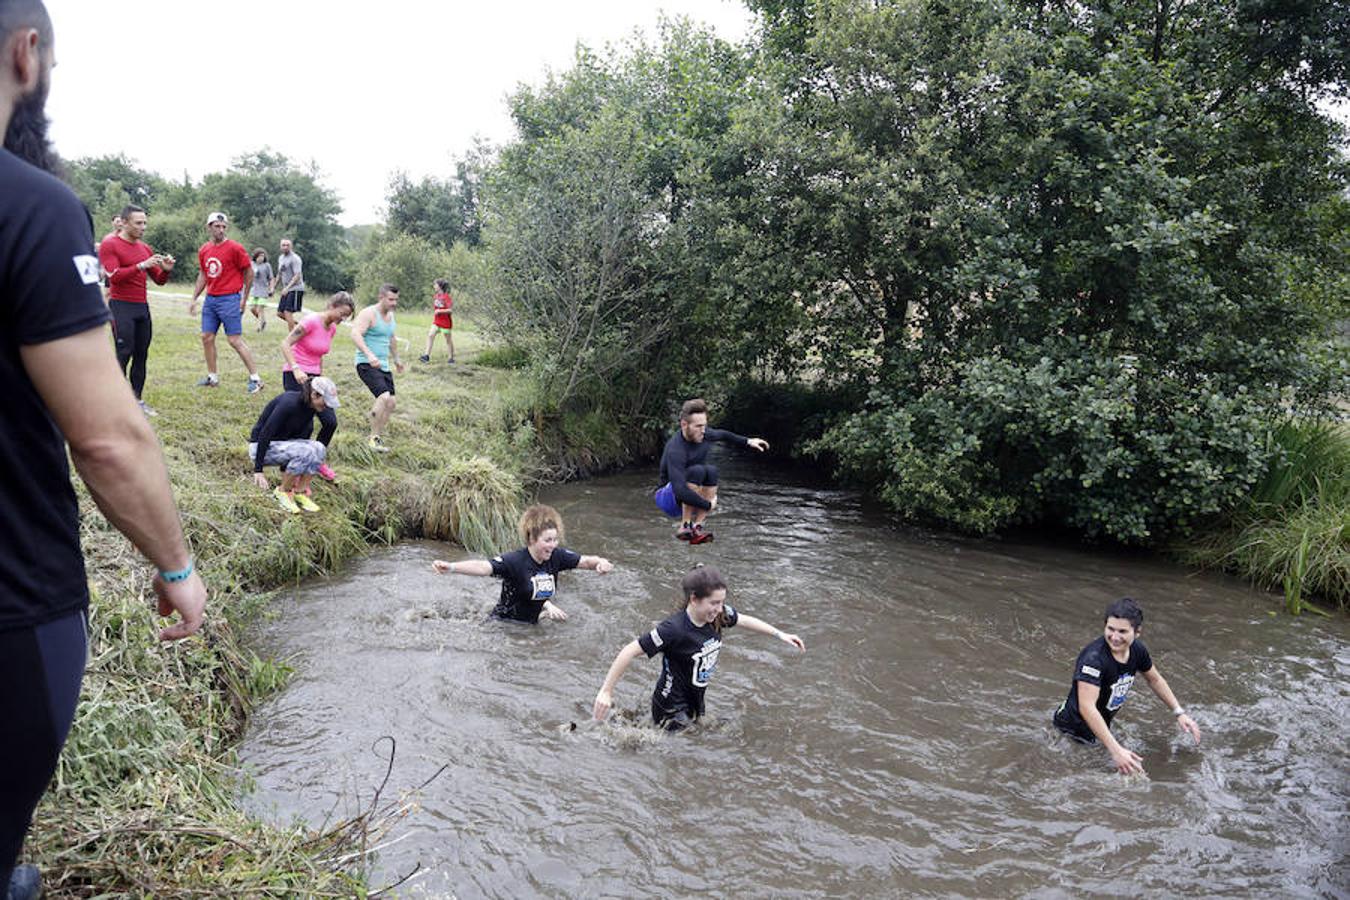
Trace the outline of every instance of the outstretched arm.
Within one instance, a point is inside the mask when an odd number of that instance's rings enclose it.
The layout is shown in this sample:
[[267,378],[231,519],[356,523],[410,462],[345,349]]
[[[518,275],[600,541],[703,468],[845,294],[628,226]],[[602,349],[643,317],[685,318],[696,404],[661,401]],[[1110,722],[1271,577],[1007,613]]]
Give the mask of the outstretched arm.
[[801,652],[805,651],[804,643],[797,635],[784,632],[757,617],[741,613],[738,617],[736,624],[754,632],[771,635],[795,647]]
[[609,560],[603,557],[587,555],[583,555],[578,564],[578,568],[594,570],[599,574],[603,575],[613,570],[614,566]]
[[433,560],[433,568],[439,574],[461,574],[477,576],[489,576],[493,574],[492,565],[489,560],[481,559],[474,559],[450,562],[442,560]]
[[1176,717],[1178,727],[1184,732],[1191,735],[1198,745],[1201,737],[1198,725],[1190,716],[1186,714],[1168,684],[1155,665],[1148,670],[1141,673],[1144,677],[1153,693],[1173,712]]
[[[191,563],[158,440],[140,412],[116,362],[104,328],[94,328],[61,339],[19,348],[24,368],[68,442],[73,463],[101,511],[162,572],[182,571]],[[167,582],[157,576],[153,583],[162,616],[178,610],[182,621],[160,631],[162,641],[185,637],[202,627],[207,588],[195,572],[182,580]]]
[[1076,685],[1079,714],[1097,739],[1107,750],[1120,773],[1124,775],[1143,772],[1142,758],[1138,754],[1123,747],[1112,734],[1108,725],[1096,707],[1096,703],[1101,691],[1100,686],[1079,680]]
[[615,686],[633,660],[643,653],[639,644],[635,639],[622,648],[614,660],[596,697],[593,709],[593,716],[595,720],[602,721],[613,705],[612,693]]

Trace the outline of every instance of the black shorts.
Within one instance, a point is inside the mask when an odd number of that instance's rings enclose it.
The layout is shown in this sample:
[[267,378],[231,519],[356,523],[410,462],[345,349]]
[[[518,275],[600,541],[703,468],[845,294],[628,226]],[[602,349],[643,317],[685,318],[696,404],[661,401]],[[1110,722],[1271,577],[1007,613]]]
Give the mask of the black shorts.
[[[300,382],[295,377],[292,370],[284,370],[282,374],[283,390],[288,391],[298,391],[302,390]],[[308,373],[311,378],[318,377],[318,373]]]
[[368,363],[361,363],[357,365],[357,374],[376,398],[386,393],[395,395],[395,386],[392,372],[387,372],[380,368],[373,366]]
[[1080,743],[1089,744],[1097,744],[1097,739],[1085,722],[1080,719],[1074,721],[1067,713],[1063,705],[1052,715],[1052,723],[1062,733]]
[[277,308],[277,313],[288,312],[299,312],[302,308],[302,301],[305,291],[301,289],[299,290],[293,290],[284,294],[279,301]]

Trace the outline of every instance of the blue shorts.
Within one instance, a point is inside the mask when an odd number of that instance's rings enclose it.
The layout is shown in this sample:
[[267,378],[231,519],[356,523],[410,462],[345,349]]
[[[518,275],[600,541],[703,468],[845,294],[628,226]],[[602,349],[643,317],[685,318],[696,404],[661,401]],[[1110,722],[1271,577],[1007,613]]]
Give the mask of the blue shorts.
[[655,491],[653,498],[658,508],[670,518],[679,518],[682,512],[682,508],[674,493],[673,487],[669,482]]
[[242,325],[240,303],[241,296],[238,292],[227,295],[206,295],[201,314],[201,333],[215,334],[222,325],[227,336],[242,334]]

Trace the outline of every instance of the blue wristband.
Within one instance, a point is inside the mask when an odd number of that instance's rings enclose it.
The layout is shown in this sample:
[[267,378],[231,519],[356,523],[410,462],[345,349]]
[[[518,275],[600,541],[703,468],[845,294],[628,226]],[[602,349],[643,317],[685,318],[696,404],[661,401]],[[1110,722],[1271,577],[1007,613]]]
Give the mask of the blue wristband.
[[173,583],[185,581],[194,571],[194,563],[191,559],[185,568],[174,571],[160,571],[159,575],[166,583]]

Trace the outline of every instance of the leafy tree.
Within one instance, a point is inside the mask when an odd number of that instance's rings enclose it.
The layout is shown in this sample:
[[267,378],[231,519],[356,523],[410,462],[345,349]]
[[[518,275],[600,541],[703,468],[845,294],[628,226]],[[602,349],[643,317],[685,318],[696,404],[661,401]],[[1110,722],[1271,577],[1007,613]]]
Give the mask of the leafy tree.
[[528,357],[540,406],[560,410],[603,408],[620,416],[645,414],[701,364],[700,360],[724,335],[712,310],[729,297],[730,287],[714,282],[721,263],[704,249],[720,219],[716,200],[744,175],[744,166],[729,137],[749,62],[743,52],[683,22],[665,23],[658,45],[633,44],[626,52],[600,56],[582,49],[573,68],[536,89],[524,88],[510,99],[520,140],[503,151],[486,184],[485,238],[490,273],[485,322]]
[[481,223],[479,206],[485,149],[481,147],[476,153],[456,163],[456,176],[449,180],[426,177],[414,184],[404,172],[395,173],[390,182],[387,197],[387,225],[390,229],[423,238],[448,249],[458,242],[476,247],[481,237]]
[[227,172],[205,175],[199,194],[211,207],[220,209],[230,215],[236,239],[243,237],[263,246],[274,257],[281,237],[290,237],[305,263],[304,274],[307,285],[318,291],[336,290],[350,282],[351,260],[347,257],[344,231],[337,221],[341,206],[333,191],[320,185],[318,167],[300,168],[283,155],[265,150],[238,158]]
[[[868,3],[838,0],[808,4],[810,29],[776,59],[786,105],[755,111],[768,178],[756,184],[787,213],[773,229],[747,227],[747,236],[797,253],[817,351],[831,363],[824,376],[855,380],[872,391],[865,409],[845,416],[820,446],[837,453],[845,472],[880,484],[884,496],[905,512],[984,531],[1017,521],[1051,519],[1127,541],[1147,541],[1232,505],[1262,472],[1268,457],[1259,434],[1292,396],[1313,402],[1329,382],[1300,348],[1326,334],[1326,311],[1304,301],[1298,261],[1323,255],[1314,208],[1345,185],[1335,128],[1313,108],[1309,68],[1335,72],[1335,57],[1314,39],[1331,26],[1310,6],[1252,32],[1252,4]],[[1283,35],[1267,45],[1253,33]]]
[[67,176],[72,188],[95,216],[96,225],[101,221],[105,223],[127,203],[133,203],[149,210],[154,208],[159,200],[171,191],[170,186],[157,174],[141,169],[123,154],[98,157],[85,157],[67,163]]

